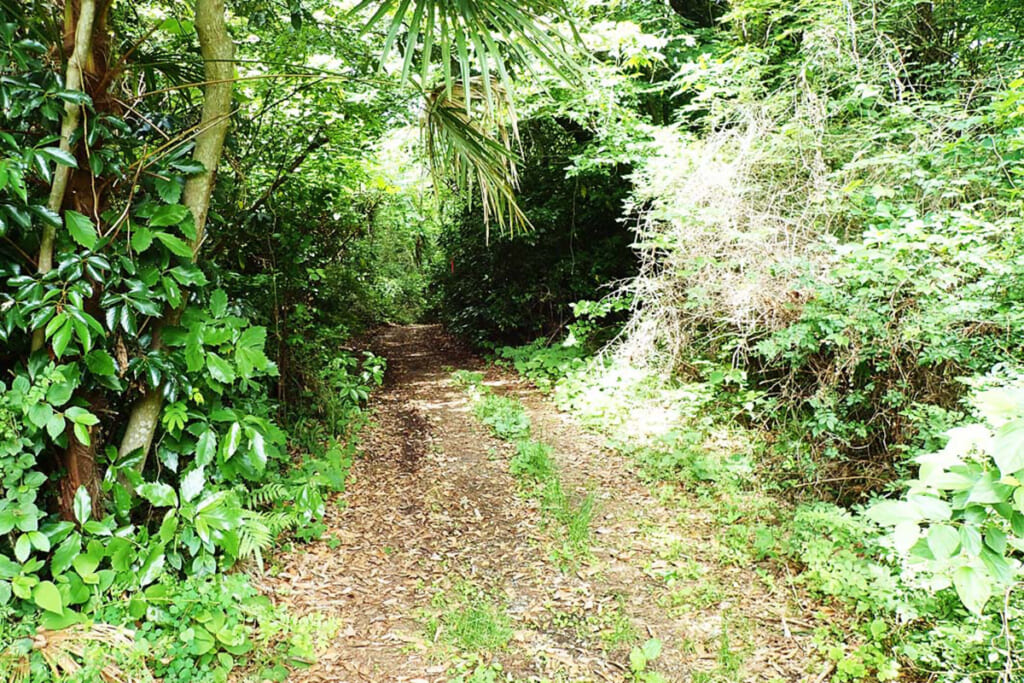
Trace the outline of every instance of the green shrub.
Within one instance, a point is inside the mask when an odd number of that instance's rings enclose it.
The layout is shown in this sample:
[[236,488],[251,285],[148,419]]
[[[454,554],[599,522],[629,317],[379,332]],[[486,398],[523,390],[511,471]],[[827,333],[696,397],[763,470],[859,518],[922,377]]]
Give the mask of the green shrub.
[[516,443],[517,452],[510,461],[510,473],[517,478],[529,480],[534,483],[544,482],[557,474],[557,468],[551,456],[552,447],[541,442],[529,440],[522,440]]
[[487,393],[484,397],[474,403],[474,413],[497,437],[507,440],[526,439],[530,433],[530,419],[522,405],[516,398]]

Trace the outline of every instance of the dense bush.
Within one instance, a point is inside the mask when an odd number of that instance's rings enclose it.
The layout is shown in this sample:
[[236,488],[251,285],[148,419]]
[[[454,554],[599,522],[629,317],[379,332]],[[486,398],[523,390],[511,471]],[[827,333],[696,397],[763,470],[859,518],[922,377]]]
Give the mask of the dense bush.
[[522,342],[563,329],[573,320],[569,305],[577,300],[601,297],[610,283],[631,273],[633,260],[629,232],[621,222],[621,205],[629,186],[623,177],[628,169],[617,167],[596,169],[566,178],[566,171],[574,155],[581,153],[593,135],[564,119],[543,118],[520,123],[525,156],[520,175],[519,201],[532,226],[518,234],[492,234],[487,242],[481,211],[470,206],[457,213],[452,227],[441,235],[440,248],[444,255],[436,281],[439,292],[438,316],[453,330],[477,342]]

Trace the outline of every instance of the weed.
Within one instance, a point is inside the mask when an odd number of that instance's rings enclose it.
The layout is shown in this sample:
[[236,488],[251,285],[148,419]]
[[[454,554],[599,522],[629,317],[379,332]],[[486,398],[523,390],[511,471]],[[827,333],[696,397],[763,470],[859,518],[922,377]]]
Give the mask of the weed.
[[438,593],[431,604],[441,612],[427,620],[427,629],[434,640],[443,640],[461,651],[468,652],[493,651],[505,647],[512,635],[511,623],[508,615],[481,590],[463,581],[455,587],[454,594]]
[[488,393],[481,399],[474,404],[474,413],[478,419],[491,429],[495,436],[507,440],[525,439],[530,435],[530,419],[522,405],[517,399]]
[[477,371],[471,371],[460,369],[451,373],[452,380],[457,386],[466,387],[477,387],[482,384],[484,377],[484,373]]
[[530,440],[517,441],[517,452],[510,462],[510,473],[520,480],[525,479],[535,482],[544,482],[557,475],[556,466],[551,456],[552,448],[548,445],[541,442]]
[[667,679],[660,674],[648,670],[649,664],[660,656],[662,649],[662,642],[657,639],[650,639],[641,646],[632,649],[629,655],[631,680],[641,683],[667,683]]

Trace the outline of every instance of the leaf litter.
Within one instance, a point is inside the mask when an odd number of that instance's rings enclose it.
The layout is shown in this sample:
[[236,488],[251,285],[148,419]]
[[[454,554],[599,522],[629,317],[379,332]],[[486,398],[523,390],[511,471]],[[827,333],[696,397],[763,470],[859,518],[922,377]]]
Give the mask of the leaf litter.
[[[364,453],[354,464],[346,490],[328,510],[322,540],[277,555],[270,571],[259,579],[262,591],[297,615],[318,614],[341,621],[341,630],[310,668],[293,670],[290,681],[442,683],[454,676],[459,661],[501,662],[503,672],[518,681],[629,681],[629,649],[653,637],[663,642],[663,652],[651,666],[670,681],[755,681],[814,681],[827,669],[813,644],[813,630],[834,616],[789,582],[784,565],[773,567],[778,582],[761,581],[754,567],[725,564],[715,555],[717,528],[706,511],[695,508],[683,514],[654,495],[624,461],[518,378],[482,362],[435,325],[385,326],[370,337],[369,347],[389,360],[385,386],[370,398],[374,419],[362,437]],[[449,379],[454,367],[485,372],[485,383],[522,400],[534,424],[534,436],[552,445],[567,491],[597,496],[591,555],[572,568],[555,561],[552,539],[535,501],[520,495],[507,467],[514,448],[492,437],[473,417],[469,396]],[[513,634],[507,645],[493,652],[459,653],[425,626],[439,609],[437,599],[460,585],[472,585],[496,598],[511,621]],[[716,586],[713,596],[697,592],[700,606],[671,605],[671,590],[662,577],[685,564],[691,588]],[[658,554],[667,538],[683,549],[683,558]]]

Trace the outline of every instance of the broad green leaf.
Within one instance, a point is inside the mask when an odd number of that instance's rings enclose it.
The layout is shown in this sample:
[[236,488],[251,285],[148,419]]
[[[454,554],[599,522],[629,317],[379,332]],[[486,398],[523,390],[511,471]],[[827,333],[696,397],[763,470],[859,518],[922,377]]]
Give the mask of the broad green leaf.
[[111,376],[116,375],[117,370],[115,361],[111,355],[102,349],[96,349],[85,356],[85,362],[90,372],[97,375],[106,376]]
[[171,205],[176,205],[180,200],[182,193],[182,185],[177,177],[172,176],[167,178],[159,177],[155,180],[155,185],[157,192],[163,201]]
[[187,473],[182,479],[180,488],[182,501],[190,502],[202,492],[205,484],[204,467],[200,466]]
[[216,433],[212,429],[208,429],[197,439],[196,454],[196,463],[200,466],[204,466],[212,462],[216,453],[217,441]]
[[1017,419],[1005,424],[996,431],[993,443],[993,457],[1002,475],[1009,475],[1024,469],[1024,419]]
[[186,338],[185,347],[185,355],[188,372],[195,372],[201,369],[204,363],[201,329],[197,324],[190,329]]
[[88,554],[80,554],[73,560],[72,564],[75,570],[80,576],[84,578],[95,573],[99,565],[99,557]]
[[60,544],[56,548],[51,559],[51,571],[54,576],[61,574],[70,567],[74,559],[81,551],[81,541],[79,535],[76,533],[71,535]]
[[951,526],[943,524],[937,524],[930,528],[927,535],[927,543],[929,548],[937,560],[945,560],[953,556],[960,544],[960,536],[956,529]]
[[167,544],[173,539],[174,535],[178,528],[179,524],[179,518],[175,509],[169,509],[165,515],[158,532],[158,535],[162,543]]
[[78,406],[71,406],[65,412],[65,416],[74,423],[89,426],[93,426],[99,423],[99,419],[87,410]]
[[29,421],[37,427],[42,428],[52,419],[54,412],[51,406],[47,403],[37,403],[30,408],[28,412]]
[[913,547],[920,537],[921,531],[919,524],[916,522],[901,522],[895,526],[893,533],[894,544],[898,552],[905,554]]
[[968,610],[977,615],[981,615],[985,605],[991,597],[992,589],[989,578],[982,572],[971,566],[963,566],[953,572],[953,582],[960,600]]
[[236,379],[234,370],[229,363],[213,352],[207,352],[207,366],[213,379],[228,384],[232,382]]
[[240,443],[242,431],[241,426],[238,422],[234,422],[229,429],[228,435],[223,445],[224,449],[224,459],[229,460],[236,452]]
[[38,531],[29,531],[26,535],[34,548],[44,553],[49,552],[51,548],[51,544],[48,536]]
[[62,615],[64,611],[62,598],[58,589],[51,581],[44,581],[36,585],[32,593],[33,602],[39,607],[50,612],[57,614]]
[[84,524],[90,519],[92,508],[92,500],[90,495],[84,486],[80,486],[76,492],[73,501],[73,512],[76,519],[80,524]]
[[94,225],[91,219],[84,215],[75,211],[69,210],[65,212],[65,223],[71,237],[79,244],[88,249],[94,248],[98,240],[98,234]]
[[141,226],[137,226],[134,230],[131,237],[130,242],[131,247],[137,252],[142,253],[149,249],[153,241],[154,236],[153,231]]
[[160,227],[178,225],[190,215],[188,208],[179,204],[161,206],[155,211],[149,222],[151,227]]
[[24,563],[26,562],[31,553],[32,547],[28,534],[22,534],[19,537],[14,546],[14,553],[15,557],[19,562]]
[[140,580],[140,586],[144,587],[152,583],[159,577],[163,570],[165,562],[164,546],[158,546],[153,547],[139,571]]
[[57,147],[47,147],[37,150],[37,152],[54,161],[63,165],[73,168],[78,168],[78,163],[74,156],[68,152]]
[[60,327],[55,330],[53,335],[50,340],[54,353],[58,359],[62,357],[72,338],[74,328],[72,319],[67,318]]
[[211,295],[210,300],[210,310],[214,317],[219,318],[223,317],[226,312],[228,300],[225,290],[217,288]]
[[906,501],[897,501],[887,500],[872,505],[865,513],[868,518],[882,525],[891,526],[904,522],[921,522],[924,517],[916,506]]
[[257,470],[261,471],[265,468],[267,461],[267,453],[266,453],[264,437],[259,431],[253,430],[250,439],[250,452],[255,458],[255,466]]
[[160,507],[177,506],[177,495],[172,487],[167,484],[160,482],[147,482],[136,487],[136,492],[155,506]]
[[163,232],[155,232],[154,237],[158,240],[170,251],[174,254],[182,258],[191,260],[194,256],[191,247],[182,239],[170,234]]

